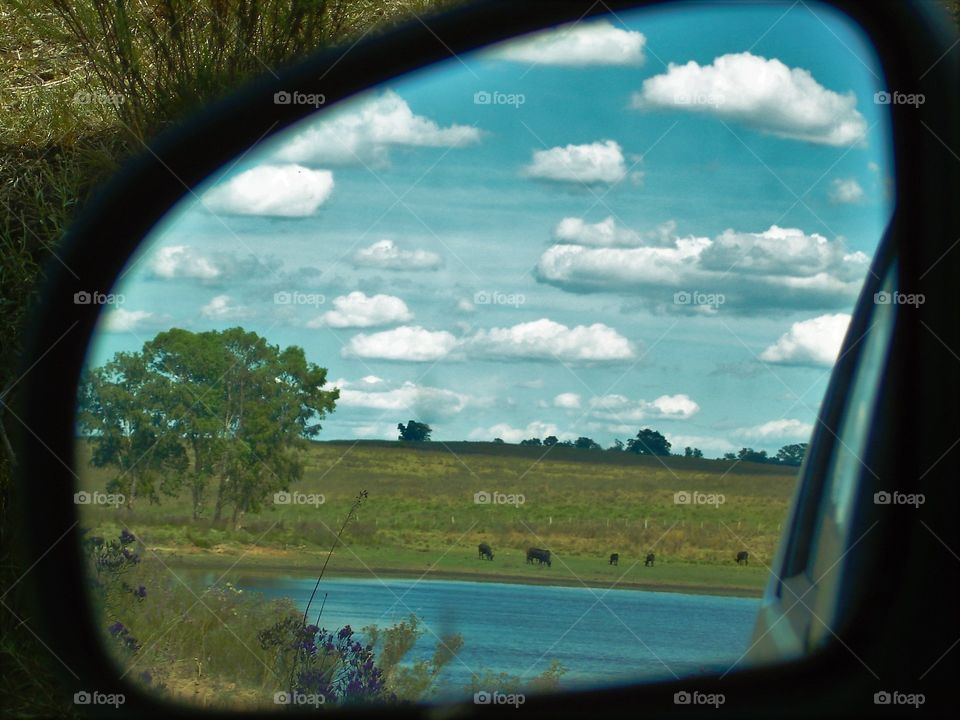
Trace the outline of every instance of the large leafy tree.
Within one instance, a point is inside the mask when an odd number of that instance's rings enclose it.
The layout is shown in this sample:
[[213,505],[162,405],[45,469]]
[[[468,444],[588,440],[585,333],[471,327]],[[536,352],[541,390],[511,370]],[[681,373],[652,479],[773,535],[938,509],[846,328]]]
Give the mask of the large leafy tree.
[[666,456],[670,455],[671,444],[660,432],[647,428],[640,430],[635,438],[629,440],[626,449],[630,452],[636,453],[642,455],[647,455]]
[[[241,512],[257,510],[270,493],[283,489],[303,475],[300,451],[307,438],[315,437],[321,430],[320,420],[334,410],[339,390],[323,390],[327,370],[307,361],[300,347],[279,348],[253,332],[236,328],[198,333],[178,329],[166,330],[144,345],[142,352],[110,361],[131,364],[142,374],[143,382],[130,384],[128,375],[108,377],[106,382],[85,385],[84,394],[98,400],[120,394],[127,402],[118,412],[133,438],[130,442],[148,445],[160,437],[163,447],[176,445],[190,462],[182,463],[182,476],[190,488],[195,519],[202,512],[210,484],[215,484],[214,522],[221,520],[227,509],[232,508],[234,523]],[[94,430],[94,445],[103,445],[101,462],[115,465],[123,460],[113,447],[104,445]],[[153,424],[146,427],[139,417],[150,417]],[[152,427],[156,439],[147,431]]]
[[782,464],[792,466],[799,466],[802,462],[808,447],[807,443],[785,445],[779,449],[775,457],[776,461]]
[[432,428],[429,425],[410,419],[406,425],[400,423],[397,427],[399,433],[398,440],[413,442],[425,442],[431,439]]

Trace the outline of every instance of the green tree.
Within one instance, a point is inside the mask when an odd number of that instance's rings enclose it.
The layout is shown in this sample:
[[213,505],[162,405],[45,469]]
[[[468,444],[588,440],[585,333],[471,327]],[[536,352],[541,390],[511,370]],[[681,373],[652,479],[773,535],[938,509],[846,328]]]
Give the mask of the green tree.
[[520,443],[521,446],[540,446],[543,444],[539,438],[529,438],[531,439],[522,440]]
[[579,449],[585,449],[590,450],[597,449],[601,449],[600,445],[590,438],[581,436],[575,441],[574,446]]
[[703,458],[703,453],[699,448],[684,447],[684,457]]
[[397,427],[400,433],[398,439],[402,441],[417,442],[425,442],[431,439],[432,428],[429,425],[410,419],[405,427],[401,422]]
[[775,457],[776,461],[782,464],[792,466],[800,466],[808,448],[808,443],[800,443],[783,446],[779,449]]
[[625,448],[624,443],[619,439],[615,439],[613,444],[607,449],[610,451],[623,451]]
[[640,430],[635,438],[628,441],[627,450],[634,453],[642,455],[649,455],[666,456],[670,455],[671,443],[660,433],[648,428]]
[[558,444],[559,441],[557,437],[553,435],[550,435],[543,439],[543,445],[549,447]]
[[734,460],[738,459],[736,454],[731,452],[728,452],[723,454],[723,459],[728,460]]
[[765,463],[770,462],[766,451],[757,451],[751,448],[741,448],[737,456],[739,460],[746,462]]

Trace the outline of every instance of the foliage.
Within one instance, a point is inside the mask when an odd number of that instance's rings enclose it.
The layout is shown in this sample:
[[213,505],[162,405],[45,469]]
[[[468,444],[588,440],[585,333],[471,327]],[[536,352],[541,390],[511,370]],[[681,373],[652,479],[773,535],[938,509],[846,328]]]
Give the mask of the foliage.
[[782,464],[792,466],[800,466],[808,448],[808,443],[797,444],[785,445],[779,449],[775,457],[776,461]]
[[670,455],[671,444],[660,432],[647,428],[640,430],[637,434],[636,438],[629,440],[627,444],[627,451],[642,455],[647,455],[666,456]]
[[703,452],[698,448],[692,448],[688,446],[684,448],[684,457],[703,458]]
[[401,422],[397,427],[399,434],[398,440],[412,442],[426,442],[430,440],[430,436],[432,432],[432,428],[429,425],[410,419],[405,427]]

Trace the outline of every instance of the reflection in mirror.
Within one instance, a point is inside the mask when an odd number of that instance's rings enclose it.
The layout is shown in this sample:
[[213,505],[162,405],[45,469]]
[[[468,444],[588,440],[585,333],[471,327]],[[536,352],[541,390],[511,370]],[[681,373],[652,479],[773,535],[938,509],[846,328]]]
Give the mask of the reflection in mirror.
[[99,626],[124,675],[180,702],[246,707],[449,700],[519,704],[531,693],[727,671],[741,664],[808,438],[856,298],[890,213],[888,131],[874,54],[857,30],[833,12],[805,7],[739,6],[627,13],[546,32],[439,64],[325,110],[242,154],[171,211],[127,266],[91,346],[77,414],[80,511]]

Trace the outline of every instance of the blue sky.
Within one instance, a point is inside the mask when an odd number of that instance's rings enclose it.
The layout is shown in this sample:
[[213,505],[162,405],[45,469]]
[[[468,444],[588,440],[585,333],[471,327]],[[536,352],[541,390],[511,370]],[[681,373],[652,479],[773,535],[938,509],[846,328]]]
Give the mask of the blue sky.
[[331,108],[253,149],[183,201],[146,241],[117,288],[124,302],[106,313],[89,362],[99,364],[117,350],[134,350],[160,330],[176,325],[198,331],[242,325],[281,345],[299,344],[341,390],[341,402],[322,433],[324,439],[394,438],[397,423],[413,418],[432,424],[437,440],[592,436],[604,446],[649,426],[662,431],[678,450],[693,444],[712,456],[744,446],[767,449],[807,440],[855,299],[891,211],[889,133],[885,108],[872,99],[885,86],[871,49],[854,29],[835,14],[801,5],[732,7],[632,13],[581,23],[452,60]]

